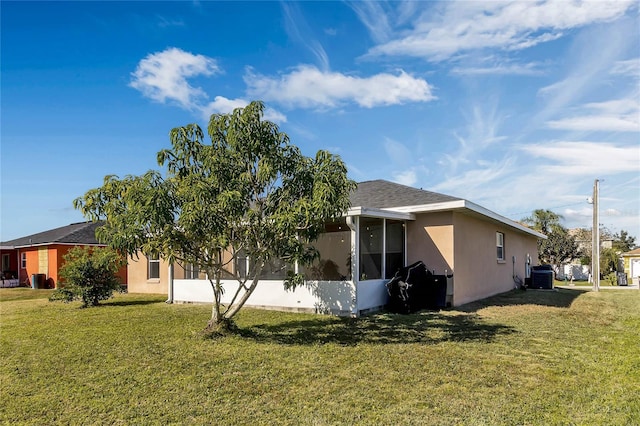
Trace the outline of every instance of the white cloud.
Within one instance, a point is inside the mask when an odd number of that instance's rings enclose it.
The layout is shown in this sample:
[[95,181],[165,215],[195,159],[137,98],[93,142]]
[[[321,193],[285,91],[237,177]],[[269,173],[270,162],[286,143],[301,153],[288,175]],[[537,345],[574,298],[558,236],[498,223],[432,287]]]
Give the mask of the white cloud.
[[640,78],[640,58],[636,58],[628,60],[617,61],[612,68],[610,72],[615,75],[625,75],[633,77]]
[[[201,88],[191,86],[186,79],[198,76],[210,76],[222,72],[215,60],[206,56],[193,54],[177,48],[169,48],[163,51],[150,54],[140,61],[136,69],[132,74],[132,79],[130,86],[138,90],[146,97],[162,103],[172,101],[186,110],[199,112],[204,120],[208,120],[211,114],[218,113],[222,114],[232,112],[235,108],[244,107],[250,102],[241,98],[231,99],[221,96],[216,96],[213,101],[207,102],[208,96]],[[287,122],[285,115],[271,108],[266,107],[263,118],[278,123]]]
[[377,42],[383,42],[388,40],[392,32],[392,27],[389,22],[388,15],[381,2],[357,1],[349,3],[349,4],[356,14],[362,23],[368,30],[373,40]]
[[621,146],[610,143],[562,141],[552,143],[527,145],[521,148],[524,152],[533,157],[546,159],[547,163],[539,166],[540,172],[549,173],[555,176],[586,176],[611,175],[628,172],[640,172],[640,151],[638,145],[630,146]]
[[585,131],[605,131],[628,132],[640,132],[640,100],[635,96],[630,98],[594,103],[588,103],[583,106],[583,109],[591,111],[596,110],[597,114],[589,113],[547,122],[547,126],[554,129]]
[[455,130],[453,135],[459,143],[458,149],[454,152],[450,154],[445,154],[439,163],[447,169],[456,172],[459,166],[474,163],[484,151],[492,146],[504,141],[506,137],[499,134],[502,124],[507,117],[499,111],[497,101],[491,97],[485,97],[482,104],[479,102],[469,107],[469,110],[463,112],[463,117],[466,121],[466,125],[464,129]]
[[132,74],[132,79],[130,86],[138,90],[146,97],[159,102],[173,101],[185,109],[193,109],[199,100],[208,96],[201,88],[191,86],[186,79],[200,75],[209,76],[221,72],[215,60],[202,55],[195,55],[177,48],[169,48],[163,51],[150,54],[140,61],[136,69]]
[[[211,102],[205,106],[201,107],[204,120],[208,120],[211,114],[225,114],[230,113],[237,108],[243,108],[250,103],[248,101],[240,98],[234,99],[230,99],[220,96],[216,96],[213,102]],[[264,111],[263,119],[281,124],[287,122],[287,117],[283,114],[272,108],[266,107]]]
[[277,78],[255,74],[252,70],[248,68],[245,78],[249,95],[267,101],[275,101],[294,107],[310,108],[335,107],[348,102],[352,102],[367,108],[386,105],[403,104],[409,102],[427,102],[436,98],[432,93],[432,88],[425,80],[414,77],[401,70],[395,75],[384,73],[365,78],[346,75],[338,72],[322,71],[313,66],[305,65],[300,65],[288,74],[284,74]]
[[413,186],[418,180],[418,174],[422,169],[420,162],[407,146],[395,140],[388,138],[384,138],[383,147],[390,164],[396,171],[391,172],[394,182],[409,186]]
[[492,66],[476,67],[454,67],[451,71],[452,74],[463,75],[512,75],[535,76],[543,74],[543,73],[539,68],[539,64],[533,63],[528,63],[526,64],[496,64]]
[[397,172],[393,173],[393,178],[394,182],[398,183],[403,185],[412,186],[417,182],[417,176],[416,171],[412,169],[408,169],[401,172]]
[[630,116],[625,118],[599,115],[583,115],[585,116],[567,118],[548,122],[548,126],[553,129],[584,131],[605,131],[628,132],[640,132],[640,123],[637,116]]
[[307,48],[313,55],[323,70],[329,70],[329,59],[322,45],[312,36],[312,32],[299,8],[298,4],[291,2],[282,2],[281,5],[284,15],[284,25],[288,35],[291,39]]
[[[622,16],[637,3],[633,0],[581,1],[548,0],[550,1],[530,1],[508,2],[501,1],[479,2],[447,2],[442,9],[422,14],[415,20],[411,31],[402,31],[400,36],[378,45],[369,51],[369,56],[406,56],[421,57],[434,61],[446,60],[458,54],[476,49],[495,48],[510,50],[521,50],[561,37],[564,31],[594,23],[612,21]],[[362,22],[375,34],[390,33],[384,26],[381,17],[372,23],[371,14],[357,13]]]

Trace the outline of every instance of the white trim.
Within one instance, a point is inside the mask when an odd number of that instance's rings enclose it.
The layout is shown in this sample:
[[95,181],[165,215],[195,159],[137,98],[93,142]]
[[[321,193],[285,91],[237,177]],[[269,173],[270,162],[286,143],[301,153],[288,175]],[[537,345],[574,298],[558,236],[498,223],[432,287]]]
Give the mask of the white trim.
[[346,212],[345,216],[362,216],[369,217],[386,219],[407,220],[415,220],[415,215],[411,212],[407,212],[396,209],[382,209],[366,207],[352,207]]
[[547,236],[507,218],[469,201],[461,199],[453,201],[438,203],[409,206],[405,206],[385,209],[383,210],[398,212],[415,214],[420,213],[459,210],[469,210],[476,213],[525,233],[535,236],[542,239],[547,239]]

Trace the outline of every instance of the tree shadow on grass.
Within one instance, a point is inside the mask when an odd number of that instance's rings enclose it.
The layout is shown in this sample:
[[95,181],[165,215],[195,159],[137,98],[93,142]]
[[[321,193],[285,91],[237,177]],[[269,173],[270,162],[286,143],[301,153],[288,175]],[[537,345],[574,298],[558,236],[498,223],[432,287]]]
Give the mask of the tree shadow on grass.
[[324,317],[279,323],[275,324],[271,323],[253,325],[238,330],[240,335],[261,342],[295,345],[309,345],[331,343],[348,346],[364,343],[375,344],[400,344],[405,343],[436,344],[442,342],[490,342],[499,336],[517,332],[514,328],[506,325],[484,322],[477,312],[485,308],[507,306],[532,305],[567,308],[585,291],[578,290],[557,289],[555,290],[516,290],[464,305],[451,310],[435,312],[427,311],[406,315],[383,313],[356,318]]
[[272,324],[259,324],[240,329],[238,334],[261,342],[294,345],[310,345],[331,343],[348,346],[364,343],[369,344],[404,344],[408,343],[431,344],[449,341],[472,341],[489,342],[499,335],[513,333],[515,330],[508,326],[484,323],[480,321],[477,315],[472,313],[446,312],[423,312],[407,315],[384,313],[357,318],[322,317]]
[[544,290],[530,289],[526,291],[515,290],[488,298],[460,306],[456,309],[466,312],[476,312],[481,309],[489,307],[504,306],[531,305],[544,306],[562,308],[568,308],[580,296],[585,293],[588,289],[560,289]]
[[165,302],[162,300],[156,300],[143,299],[139,300],[114,300],[102,301],[95,307],[123,306],[138,306],[163,303]]

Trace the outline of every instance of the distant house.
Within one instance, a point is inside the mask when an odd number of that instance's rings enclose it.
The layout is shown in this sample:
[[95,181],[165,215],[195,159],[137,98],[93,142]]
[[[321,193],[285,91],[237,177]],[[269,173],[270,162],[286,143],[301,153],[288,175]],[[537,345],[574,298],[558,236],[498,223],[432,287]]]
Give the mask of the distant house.
[[[56,288],[59,277],[59,271],[64,262],[63,257],[72,248],[77,246],[102,247],[106,246],[96,241],[95,232],[102,222],[81,222],[0,243],[2,249],[3,275],[18,278],[20,284],[46,288]],[[126,267],[123,267],[119,274],[122,283],[126,285]],[[9,269],[5,271],[5,261]]]
[[627,276],[628,283],[636,285],[640,283],[640,247],[631,251],[621,254],[623,261],[624,267],[624,271]]
[[[447,276],[446,304],[455,306],[511,290],[529,274],[529,267],[537,264],[537,240],[546,236],[466,200],[381,180],[361,182],[351,196],[351,207],[339,220],[325,225],[325,231],[314,244],[320,253],[320,260],[310,267],[292,266],[307,277],[306,286],[290,291],[282,289],[286,271],[277,260],[263,271],[260,283],[246,305],[275,309],[320,312],[355,316],[384,306],[387,301],[386,283],[400,267],[422,260],[435,275]],[[171,302],[211,302],[212,290],[202,273],[187,265],[171,268],[161,259],[140,255],[139,259],[130,259],[128,270],[129,292],[167,293]],[[237,258],[233,268],[240,274],[247,270],[250,259]],[[238,285],[234,279],[225,282],[225,297],[230,296]]]

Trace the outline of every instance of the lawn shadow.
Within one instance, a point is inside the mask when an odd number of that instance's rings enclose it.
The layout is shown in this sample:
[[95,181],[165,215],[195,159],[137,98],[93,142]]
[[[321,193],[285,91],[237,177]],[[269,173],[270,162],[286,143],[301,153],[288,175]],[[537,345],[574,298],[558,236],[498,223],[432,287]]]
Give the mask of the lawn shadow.
[[409,343],[432,344],[449,341],[475,341],[488,342],[493,340],[496,336],[516,332],[512,328],[504,325],[483,323],[476,314],[472,313],[424,311],[407,315],[383,313],[356,318],[332,317],[321,317],[273,324],[269,323],[250,326],[238,330],[241,336],[261,342],[294,345],[310,345],[331,343],[348,346],[364,343],[371,344],[405,344]]
[[102,301],[96,306],[98,307],[121,306],[139,306],[146,305],[163,303],[163,300],[155,300],[141,299],[139,300],[112,300]]
[[485,322],[480,318],[479,311],[485,308],[507,306],[535,305],[562,308],[568,308],[585,290],[555,289],[553,290],[515,290],[448,310],[440,311],[424,311],[407,315],[394,314],[385,312],[358,318],[330,317],[321,316],[311,319],[304,319],[274,324],[268,323],[249,326],[238,331],[241,336],[261,342],[295,345],[307,345],[331,343],[350,346],[361,343],[378,344],[395,344],[408,343],[435,344],[448,341],[455,342],[467,341],[490,342],[498,336],[516,333],[515,328],[505,325]]
[[530,289],[526,291],[516,290],[501,294],[485,299],[459,306],[455,309],[465,312],[477,312],[478,310],[490,307],[505,306],[530,305],[544,306],[562,308],[569,308],[574,301],[580,296],[585,293],[589,289],[561,289],[555,288],[550,290],[546,290]]

